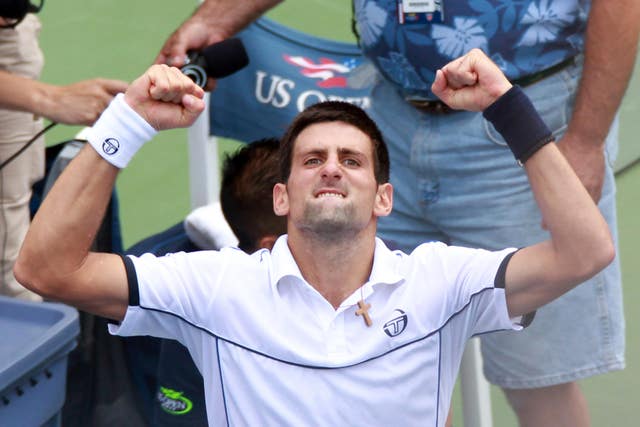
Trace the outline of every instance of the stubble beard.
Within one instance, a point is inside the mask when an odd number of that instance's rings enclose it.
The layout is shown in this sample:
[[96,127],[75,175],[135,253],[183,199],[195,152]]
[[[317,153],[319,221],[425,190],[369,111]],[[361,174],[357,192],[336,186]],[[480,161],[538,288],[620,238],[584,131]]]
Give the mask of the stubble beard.
[[352,202],[343,206],[333,208],[330,212],[326,207],[315,204],[307,205],[304,210],[304,214],[300,229],[312,235],[313,238],[327,243],[337,243],[343,240],[350,239],[357,234],[358,228],[355,220],[356,216],[356,209]]

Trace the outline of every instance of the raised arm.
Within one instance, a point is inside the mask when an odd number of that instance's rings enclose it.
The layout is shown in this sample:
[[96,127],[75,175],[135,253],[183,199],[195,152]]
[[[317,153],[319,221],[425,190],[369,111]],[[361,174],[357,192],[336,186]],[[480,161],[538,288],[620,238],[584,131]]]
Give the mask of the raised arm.
[[613,259],[615,252],[614,245],[607,225],[593,201],[568,163],[555,144],[548,144],[550,133],[542,123],[523,93],[512,87],[497,67],[480,50],[474,50],[438,71],[432,91],[453,108],[477,111],[493,111],[494,125],[504,130],[503,135],[517,158],[523,162],[535,198],[551,237],[549,240],[521,249],[510,259],[506,272],[506,290],[508,309],[512,316],[528,313],[556,298],[606,267]]
[[64,86],[58,86],[45,83],[0,70],[0,107],[14,110],[30,112],[56,122],[73,125],[92,125],[117,93],[124,92],[127,88],[127,83],[123,81],[100,78],[82,81]]
[[204,108],[203,91],[177,69],[157,64],[131,84],[124,96],[119,96],[113,101],[94,126],[89,137],[89,143],[63,172],[39,209],[29,230],[14,268],[15,277],[23,286],[48,298],[61,301],[109,318],[120,320],[124,316],[128,302],[127,278],[122,261],[118,255],[89,252],[90,248],[101,222],[120,168],[124,166],[137,149],[158,130],[189,126]]

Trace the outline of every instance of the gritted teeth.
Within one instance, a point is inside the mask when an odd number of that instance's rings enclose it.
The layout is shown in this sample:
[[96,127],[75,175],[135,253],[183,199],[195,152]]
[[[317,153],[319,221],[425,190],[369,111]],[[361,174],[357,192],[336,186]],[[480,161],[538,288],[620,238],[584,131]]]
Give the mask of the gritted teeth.
[[336,197],[342,198],[346,197],[342,194],[338,192],[330,191],[322,191],[317,194],[316,197],[320,198],[323,197]]

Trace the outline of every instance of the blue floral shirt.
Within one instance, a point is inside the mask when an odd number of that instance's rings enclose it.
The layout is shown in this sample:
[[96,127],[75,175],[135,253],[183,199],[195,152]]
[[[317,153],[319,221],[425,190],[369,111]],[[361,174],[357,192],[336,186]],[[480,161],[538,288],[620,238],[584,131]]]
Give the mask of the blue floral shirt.
[[442,20],[427,18],[425,14],[412,15],[399,14],[398,9],[403,0],[354,0],[355,14],[362,50],[388,80],[396,84],[405,96],[431,99],[436,97],[429,90],[437,69],[473,48],[480,48],[492,58],[511,80],[530,75],[559,63],[583,51],[583,37],[591,0],[435,0],[436,4],[442,5]]

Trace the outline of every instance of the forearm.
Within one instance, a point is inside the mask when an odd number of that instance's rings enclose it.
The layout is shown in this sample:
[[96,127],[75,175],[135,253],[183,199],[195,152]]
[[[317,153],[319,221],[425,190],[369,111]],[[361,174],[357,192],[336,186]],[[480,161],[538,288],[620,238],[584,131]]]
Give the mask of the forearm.
[[[31,225],[23,250],[39,257],[37,265],[48,266],[53,270],[72,271],[86,258],[110,200],[118,169],[102,159],[93,148],[87,145],[81,150],[76,159],[72,161],[57,180],[55,185],[42,203]],[[46,245],[39,244],[47,241]]]
[[553,250],[552,256],[556,258],[558,269],[550,274],[558,274],[558,280],[564,280],[563,275],[572,275],[579,282],[585,279],[601,269],[611,261],[610,257],[614,250],[613,244],[608,226],[594,202],[566,160],[559,151],[555,144],[548,144],[537,152],[525,165],[531,188],[542,216],[543,223],[550,233],[551,238],[549,242]]
[[578,91],[573,115],[567,133],[574,136],[573,143],[602,146],[615,115],[619,107],[633,70],[638,44],[638,35],[640,27],[640,3],[636,0],[621,0],[614,2],[602,0],[593,0],[586,31],[584,68]]
[[560,296],[600,271],[610,263],[615,255],[615,247],[607,224],[587,191],[555,144],[547,144],[532,156],[525,164],[531,188],[542,216],[543,223],[550,233],[551,239],[522,249],[510,260],[506,277],[509,312],[512,316],[528,313]]
[[126,91],[127,83],[123,81],[99,78],[77,82],[69,85],[61,86],[53,85],[0,71],[0,107],[13,110],[29,112],[56,122],[74,125],[80,124],[89,126],[93,124],[116,93]]
[[20,111],[31,112],[38,115],[46,116],[45,112],[44,105],[49,100],[50,85],[31,79],[13,74],[0,70],[0,107],[2,108]]
[[283,0],[205,0],[196,11],[189,19],[189,21],[196,21],[211,28],[211,38],[210,43],[231,37],[258,18],[265,12],[280,3]]
[[531,102],[520,88],[512,87],[484,110],[483,114],[503,136],[519,163],[523,164],[529,179],[530,185],[543,219],[551,234],[552,257],[564,260],[558,262],[561,271],[575,272],[579,276],[586,273],[580,273],[583,269],[566,268],[564,265],[583,261],[590,264],[590,252],[598,241],[606,246],[607,241],[600,232],[604,230],[608,237],[608,228],[597,207],[568,162],[553,141],[551,131],[541,118]]

